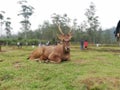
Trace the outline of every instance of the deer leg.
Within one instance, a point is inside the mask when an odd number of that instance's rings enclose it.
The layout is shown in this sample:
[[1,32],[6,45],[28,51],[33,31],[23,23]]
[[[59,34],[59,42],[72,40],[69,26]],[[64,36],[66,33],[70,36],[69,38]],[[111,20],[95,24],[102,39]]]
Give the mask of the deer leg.
[[47,58],[48,57],[46,57],[42,55],[41,57],[40,55],[40,61],[45,63],[49,62]]
[[55,60],[50,60],[50,62],[55,63],[56,63],[56,64],[61,62],[61,59],[53,59]]
[[56,63],[60,63],[61,61],[61,59],[60,58],[56,58],[55,61]]
[[50,55],[49,58],[50,62],[55,63],[60,63],[61,61],[62,60],[58,57],[60,56],[54,55]]

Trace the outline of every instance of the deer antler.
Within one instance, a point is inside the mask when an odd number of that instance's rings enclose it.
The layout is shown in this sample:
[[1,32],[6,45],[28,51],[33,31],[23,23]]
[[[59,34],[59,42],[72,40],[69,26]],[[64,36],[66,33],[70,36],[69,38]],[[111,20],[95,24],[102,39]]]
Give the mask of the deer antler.
[[68,27],[70,28],[69,33],[71,33],[72,29],[72,27]]
[[72,27],[67,25],[70,30],[69,30],[68,34],[71,34],[72,30]]
[[64,35],[64,32],[63,34],[61,27],[60,29],[60,24],[57,24],[59,30],[62,35]]

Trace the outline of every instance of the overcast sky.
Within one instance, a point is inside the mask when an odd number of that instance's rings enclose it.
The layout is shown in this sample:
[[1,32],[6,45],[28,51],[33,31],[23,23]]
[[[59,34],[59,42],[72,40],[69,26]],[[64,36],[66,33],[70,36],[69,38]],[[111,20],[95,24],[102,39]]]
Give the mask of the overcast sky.
[[[99,20],[103,29],[112,28],[110,27],[116,26],[117,23],[120,18],[120,0],[28,0],[28,3],[35,8],[34,14],[30,17],[31,22],[32,24],[31,29],[35,29],[39,26],[38,25],[43,23],[43,21],[47,20],[51,20],[50,18],[53,13],[59,14],[62,15],[65,13],[72,19],[74,19],[76,18],[79,25],[85,18],[84,12],[85,13],[87,8],[89,8],[90,2],[93,2],[95,4],[96,8],[96,15],[99,16]],[[13,32],[15,33],[22,30],[19,29],[21,25],[20,25],[19,21],[20,23],[21,18],[18,16],[16,15],[19,13],[20,9],[20,5],[18,4],[17,3],[18,0],[0,0],[0,11],[4,11],[6,12],[5,15],[7,17],[11,17],[12,26],[13,28]]]

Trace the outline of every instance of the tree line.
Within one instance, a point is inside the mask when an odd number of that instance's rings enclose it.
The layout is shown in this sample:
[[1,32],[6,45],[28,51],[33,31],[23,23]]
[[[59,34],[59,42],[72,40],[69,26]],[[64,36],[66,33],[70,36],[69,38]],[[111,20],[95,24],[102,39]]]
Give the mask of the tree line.
[[71,41],[74,42],[80,42],[80,40],[87,40],[91,43],[114,43],[115,41],[114,35],[113,32],[115,28],[116,27],[109,28],[111,29],[103,30],[102,29],[102,28],[98,19],[100,18],[96,15],[96,8],[93,2],[91,2],[89,7],[86,10],[84,14],[86,17],[86,21],[84,21],[80,24],[77,23],[77,19],[73,19],[73,20],[66,14],[61,15],[54,13],[52,14],[51,19],[52,22],[48,21],[44,21],[43,24],[39,25],[37,29],[35,30],[31,30],[30,28],[31,24],[29,20],[30,16],[34,13],[34,7],[30,5],[27,5],[27,1],[25,0],[21,0],[17,3],[21,6],[21,9],[19,13],[18,12],[18,16],[22,16],[23,18],[24,19],[20,21],[20,23],[22,27],[20,28],[22,31],[23,32],[18,32],[18,34],[14,35],[11,34],[11,29],[12,29],[10,25],[11,25],[10,19],[8,16],[5,22],[3,19],[4,19],[4,12],[1,12],[0,15],[0,29],[2,33],[2,28],[4,23],[5,27],[6,33],[6,36],[2,36],[2,34],[1,32],[0,41],[8,44],[13,44],[12,42],[14,41],[14,45],[17,42],[19,41],[32,44],[37,44],[41,42],[45,43],[45,42],[49,41],[52,43],[54,43],[58,41],[57,38],[57,34],[59,33],[58,29],[57,24],[61,24],[60,25],[64,33],[68,33],[70,28],[72,29],[72,31],[73,37]]
[[[54,13],[52,14],[51,19],[52,22],[51,23],[48,19],[48,21],[44,21],[42,25],[39,25],[38,29],[37,29],[33,31],[34,30],[29,30],[27,33],[27,39],[38,39],[40,41],[49,41],[53,42],[57,41],[57,34],[59,33],[58,29],[57,24],[60,24],[62,29],[64,33],[67,33],[68,32],[70,27],[72,28],[73,37],[71,41],[74,42],[80,42],[81,39],[86,40],[87,40],[91,43],[115,43],[115,40],[113,32],[114,32],[115,28],[116,27],[109,28],[111,29],[102,30],[102,28],[98,19],[100,18],[97,16],[96,15],[96,11],[94,3],[91,2],[89,8],[86,9],[85,14],[87,20],[82,22],[80,25],[77,23],[77,19],[73,19],[73,20],[66,14],[61,15]],[[24,37],[25,33],[26,32],[19,32],[18,35],[19,39],[20,38]]]

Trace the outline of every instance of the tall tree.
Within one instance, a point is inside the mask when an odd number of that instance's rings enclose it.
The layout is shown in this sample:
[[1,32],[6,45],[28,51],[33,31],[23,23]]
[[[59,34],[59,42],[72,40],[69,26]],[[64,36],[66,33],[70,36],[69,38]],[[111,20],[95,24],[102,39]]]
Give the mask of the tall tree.
[[[0,37],[2,37],[2,27],[4,23],[4,14],[5,12],[4,11],[0,11]],[[1,46],[2,42],[0,42],[0,52],[1,50]]]
[[0,11],[0,38],[2,35],[2,27],[4,23],[4,14],[5,12],[4,11]]
[[101,30],[100,25],[100,24],[98,20],[98,16],[96,16],[96,11],[95,6],[93,2],[92,1],[88,9],[86,10],[85,15],[87,18],[87,29],[86,27],[87,33],[89,37],[90,42],[97,42],[97,37],[96,39],[97,35],[97,32],[100,28]]
[[54,24],[60,24],[61,25],[61,29],[62,27],[64,31],[62,32],[67,33],[69,31],[67,31],[69,27],[68,27],[71,21],[71,20],[67,15],[67,14],[60,15],[55,13],[54,13],[51,18],[52,18],[53,25]]
[[5,22],[5,27],[7,38],[9,38],[11,34],[11,28],[12,30],[11,23],[10,19],[12,18],[7,17],[6,21]]
[[22,9],[21,10],[19,14],[18,13],[18,17],[20,14],[24,19],[20,22],[22,26],[22,28],[21,28],[23,31],[25,35],[25,39],[27,39],[27,32],[29,31],[31,24],[29,20],[30,16],[32,15],[34,11],[33,12],[34,8],[30,5],[29,6],[26,0],[20,0],[18,3],[20,4]]
[[87,26],[86,22],[84,21],[78,26],[77,33],[76,31],[75,36],[77,36],[77,41],[86,40],[88,40],[88,36],[85,30],[86,30]]

